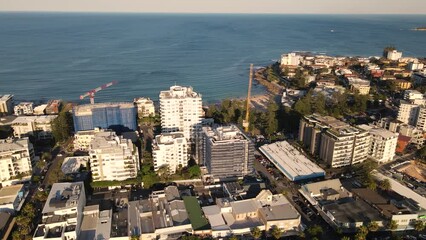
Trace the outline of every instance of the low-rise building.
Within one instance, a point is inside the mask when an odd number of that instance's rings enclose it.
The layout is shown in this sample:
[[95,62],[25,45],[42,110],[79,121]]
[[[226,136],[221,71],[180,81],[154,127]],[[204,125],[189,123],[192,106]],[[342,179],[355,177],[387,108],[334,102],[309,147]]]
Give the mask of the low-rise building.
[[155,114],[155,108],[154,103],[150,98],[146,98],[142,97],[140,98],[136,98],[134,99],[134,103],[137,109],[139,119],[140,118],[147,117],[156,115]]
[[34,109],[34,110],[33,114],[36,115],[45,115],[46,113],[47,104],[41,104],[43,105],[36,106]]
[[15,185],[8,186],[0,188],[0,212],[8,212],[12,214],[19,211],[21,207],[27,193],[24,188],[24,184],[17,184]]
[[325,171],[317,165],[311,161],[300,151],[291,145],[286,141],[281,141],[261,146],[259,149],[289,180],[293,181],[297,181],[306,180],[325,177]]
[[32,162],[35,157],[33,147],[28,138],[24,138],[22,139],[10,139],[0,140],[0,182],[3,186],[10,185],[12,179],[21,180],[19,178],[30,177],[32,173]]
[[9,95],[0,95],[0,115],[7,115],[12,114],[13,110],[13,95],[7,94]]
[[412,78],[414,82],[415,85],[422,85],[426,84],[426,70],[421,70],[423,71],[415,72],[412,74]]
[[139,157],[138,150],[129,139],[125,139],[121,136],[117,136],[114,132],[108,132],[109,135],[100,134],[95,136],[91,143],[89,154],[90,161],[93,179],[93,181],[103,181],[107,180],[112,181],[122,181],[131,178],[135,178],[139,169]]
[[369,132],[371,136],[371,139],[368,153],[369,157],[381,164],[387,162],[392,161],[394,156],[397,145],[398,137],[399,133],[394,133],[388,130],[382,128],[374,127],[366,125],[360,125],[359,127]]
[[21,115],[32,115],[34,112],[33,106],[33,102],[20,102],[19,104],[14,106],[14,115],[20,116]]
[[236,201],[226,198],[218,198],[216,201],[216,205],[207,206],[202,208],[204,213],[210,224],[212,237],[215,238],[224,237],[232,235],[239,235],[248,234],[253,227],[258,227],[259,229],[268,231],[272,226],[276,226],[283,231],[287,231],[298,230],[301,219],[300,215],[294,207],[289,202],[285,196],[281,194],[273,194],[268,190],[262,190],[257,196],[256,198]]
[[402,90],[406,90],[411,88],[412,87],[412,83],[409,81],[402,79],[395,79],[397,80],[393,80],[393,82],[398,89]]
[[80,233],[84,207],[86,204],[86,199],[84,187],[84,182],[75,182],[73,183],[54,183],[42,211],[42,223],[38,225],[33,237],[34,240],[49,239],[59,239],[76,240]]
[[370,88],[370,81],[354,77],[348,77],[347,80],[351,90],[354,91],[358,92],[361,95],[365,95],[369,94]]
[[152,147],[154,167],[154,170],[157,171],[163,166],[168,166],[170,173],[174,174],[178,168],[182,168],[187,166],[189,159],[189,155],[187,151],[188,147],[188,144],[185,137],[183,133],[175,132],[177,133],[166,133],[156,136]]
[[42,116],[20,116],[15,119],[12,123],[13,132],[14,136],[19,138],[33,136],[39,139],[49,139],[53,138],[52,131],[52,124],[53,120],[58,116],[55,115],[46,115]]
[[411,61],[413,62],[409,62],[407,65],[407,69],[411,71],[422,70],[424,68],[424,64],[422,62],[416,61]]
[[62,104],[62,100],[58,99],[54,99],[56,100],[50,100],[47,105],[45,110],[46,114],[59,114],[59,113],[61,109]]

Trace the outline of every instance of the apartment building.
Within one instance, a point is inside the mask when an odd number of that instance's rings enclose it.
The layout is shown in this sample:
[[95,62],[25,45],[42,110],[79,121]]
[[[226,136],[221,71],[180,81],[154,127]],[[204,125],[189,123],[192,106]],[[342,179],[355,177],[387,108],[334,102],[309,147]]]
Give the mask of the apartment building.
[[160,92],[159,96],[160,102],[160,109],[162,133],[182,132],[187,140],[192,143],[195,142],[196,135],[200,128],[202,119],[204,115],[202,108],[202,98],[201,94],[195,92],[192,87],[172,86],[169,90]]
[[389,60],[395,61],[399,60],[402,56],[402,52],[398,52],[397,50],[389,50],[385,52],[385,57]]
[[62,104],[62,100],[58,99],[54,99],[56,100],[51,100],[48,102],[45,110],[46,114],[59,114],[59,113],[61,109]]
[[88,130],[92,130],[96,128],[111,129],[118,131],[123,131],[136,130],[137,126],[136,121],[136,110],[134,104],[125,102],[123,103],[105,103],[89,104],[77,106],[73,107],[74,130],[77,131]]
[[3,186],[10,185],[9,180],[14,179],[21,175],[25,177],[26,176],[31,176],[32,172],[32,162],[35,158],[33,146],[30,142],[28,138],[24,138],[20,139],[10,139],[0,140],[0,182]]
[[370,88],[370,81],[363,79],[352,77],[348,77],[347,80],[348,84],[350,87],[351,91],[357,92],[361,95],[365,95],[369,94]]
[[155,116],[155,108],[154,103],[150,98],[146,98],[142,97],[140,98],[136,98],[134,99],[134,103],[137,109],[138,117],[140,118],[152,116]]
[[121,136],[117,136],[114,132],[107,132],[110,134],[103,134],[95,135],[95,138],[91,142],[89,154],[93,179],[93,181],[102,181],[106,180],[113,181],[113,180],[120,181],[130,178],[135,178],[139,169],[139,155],[137,149],[129,139],[125,139]]
[[399,109],[398,111],[397,120],[401,121],[401,122],[406,124],[415,125],[418,115],[419,109],[419,105],[417,104],[415,104],[409,101],[404,100],[400,100]]
[[185,137],[183,133],[175,132],[177,133],[166,133],[156,136],[152,146],[154,166],[154,170],[157,171],[161,166],[168,165],[170,173],[174,174],[178,168],[187,167],[189,159],[188,148],[188,144]]
[[104,129],[96,128],[93,130],[79,131],[75,133],[73,142],[75,150],[88,151],[90,150],[91,143],[96,136],[102,136],[106,137],[110,136],[114,134],[114,131],[110,129]]
[[210,224],[212,237],[216,239],[217,238],[225,237],[236,234],[240,235],[245,234],[249,234],[252,228],[257,227],[261,230],[269,231],[274,226],[276,226],[283,231],[297,230],[301,222],[300,214],[297,211],[289,202],[285,196],[281,194],[273,194],[268,190],[262,190],[255,198],[236,201],[226,198],[218,198],[216,201],[216,205],[206,206],[202,208],[203,211]]
[[381,164],[390,161],[392,161],[395,154],[399,133],[394,133],[388,130],[382,128],[374,127],[366,125],[360,125],[359,127],[369,132],[371,136],[371,139],[368,153],[369,157]]
[[280,64],[286,66],[295,66],[299,65],[302,59],[303,58],[295,53],[286,53],[288,54],[283,54],[281,55]]
[[240,178],[244,177],[244,176],[253,172],[254,156],[254,145],[251,141],[236,125],[222,126],[216,126],[210,127],[203,127],[202,138],[202,162],[207,168],[213,179]]
[[404,92],[403,99],[406,100],[411,100],[422,99],[424,98],[422,93],[416,90],[405,90]]
[[425,106],[421,106],[420,108],[419,106],[417,117],[415,126],[419,129],[425,131],[426,131],[426,108]]
[[75,182],[73,183],[54,183],[42,211],[42,223],[38,225],[33,237],[34,240],[51,239],[55,239],[76,240],[80,233],[84,207],[86,204],[86,199],[84,187],[84,182]]
[[20,116],[21,115],[32,115],[34,113],[33,102],[20,102],[18,105],[14,106],[14,115]]
[[53,120],[58,116],[54,115],[43,115],[41,116],[20,116],[13,120],[12,125],[14,136],[20,138],[24,137],[33,136],[39,139],[52,139],[52,124]]
[[13,95],[7,94],[9,95],[0,95],[0,115],[8,115],[12,113],[13,109]]
[[315,114],[309,116],[305,116],[301,119],[299,131],[299,139],[312,155],[317,155],[331,167],[341,167],[359,163],[365,161],[368,155],[368,147],[370,143],[370,136],[368,131],[355,127],[329,116],[322,116]]

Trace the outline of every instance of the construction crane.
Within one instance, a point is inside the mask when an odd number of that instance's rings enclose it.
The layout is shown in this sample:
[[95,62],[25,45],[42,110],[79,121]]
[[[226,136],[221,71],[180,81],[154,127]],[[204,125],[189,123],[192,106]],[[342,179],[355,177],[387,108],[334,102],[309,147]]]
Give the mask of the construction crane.
[[93,104],[94,104],[94,100],[95,94],[96,93],[100,91],[118,83],[117,81],[113,81],[113,82],[108,83],[101,86],[97,88],[91,90],[84,94],[80,96],[81,101],[82,100],[86,97],[89,97],[90,99],[90,103]]
[[252,86],[253,70],[253,64],[250,64],[249,82],[247,98],[246,105],[246,114],[244,122],[243,120],[243,125],[245,132],[248,132],[249,130],[249,122],[250,106],[251,90]]

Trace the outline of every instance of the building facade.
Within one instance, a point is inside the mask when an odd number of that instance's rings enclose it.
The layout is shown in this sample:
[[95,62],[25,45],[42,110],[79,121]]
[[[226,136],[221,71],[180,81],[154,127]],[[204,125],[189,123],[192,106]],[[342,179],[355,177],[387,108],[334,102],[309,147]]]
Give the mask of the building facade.
[[20,102],[18,105],[14,106],[14,115],[20,116],[21,115],[32,115],[34,112],[33,103],[31,102]]
[[402,52],[398,52],[397,50],[390,50],[386,52],[386,58],[389,60],[395,61],[399,60],[402,56]]
[[281,65],[290,66],[295,66],[299,65],[302,59],[303,58],[295,53],[289,53],[287,54],[282,54],[281,56],[280,63]]
[[182,132],[187,140],[192,143],[194,142],[198,131],[200,130],[202,118],[204,116],[202,108],[202,98],[201,94],[194,92],[192,87],[171,86],[169,90],[165,91],[161,91],[159,96],[160,102],[160,109],[162,133]]
[[74,130],[77,131],[88,130],[92,130],[96,128],[111,129],[118,131],[124,131],[135,130],[137,129],[136,118],[136,111],[135,107],[133,103],[100,103],[96,104],[90,104],[77,106],[73,108]]
[[13,111],[13,95],[0,95],[0,115],[8,115],[12,113]]
[[381,164],[387,162],[392,161],[395,154],[399,133],[394,133],[388,130],[381,128],[373,127],[365,125],[358,126],[371,134],[371,139],[368,153],[369,157]]
[[0,182],[4,185],[5,181],[12,180],[10,179],[16,178],[20,175],[25,176],[31,176],[32,172],[32,162],[35,156],[33,146],[27,137],[22,139],[12,139],[0,140]]
[[155,108],[154,103],[150,98],[146,98],[140,97],[142,98],[136,98],[134,99],[134,103],[137,109],[139,119],[140,118],[152,116],[155,116]]
[[254,145],[248,137],[235,125],[231,125],[229,126],[223,126],[203,127],[202,138],[203,138],[202,145],[202,162],[207,168],[214,179],[239,178],[244,177],[244,176],[253,172],[254,156]]
[[117,136],[114,132],[108,132],[108,134],[100,134],[95,136],[90,145],[89,157],[91,166],[93,181],[122,181],[131,178],[135,178],[140,167],[138,150],[129,139],[125,139],[121,136]]
[[406,124],[415,125],[416,121],[418,116],[419,106],[418,104],[415,104],[405,100],[400,100],[399,110],[398,111],[397,120],[401,121],[401,122]]
[[188,145],[183,133],[167,133],[156,136],[152,146],[154,166],[154,170],[158,171],[161,166],[168,165],[170,173],[174,174],[178,168],[186,167],[188,165],[189,157],[187,150],[188,150]]
[[53,137],[52,132],[52,124],[53,120],[58,116],[54,115],[43,115],[41,116],[20,116],[13,120],[12,124],[13,132],[14,136],[20,138],[24,137],[33,136],[39,139],[50,139]]
[[299,139],[312,155],[317,155],[331,167],[341,167],[359,163],[365,161],[368,155],[368,147],[370,143],[370,136],[368,132],[362,129],[355,127],[329,116],[322,116],[314,114],[315,115],[305,116],[301,119],[299,130]]

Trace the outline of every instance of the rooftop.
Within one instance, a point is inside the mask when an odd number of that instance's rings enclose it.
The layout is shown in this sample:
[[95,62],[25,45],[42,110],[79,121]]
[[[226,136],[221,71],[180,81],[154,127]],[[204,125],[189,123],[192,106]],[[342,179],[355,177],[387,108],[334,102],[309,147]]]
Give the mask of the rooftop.
[[325,189],[329,189],[340,190],[342,186],[342,185],[339,179],[332,179],[330,180],[323,181],[307,184],[303,185],[302,188],[304,188],[307,192],[309,194],[316,196],[321,194],[321,190]]
[[29,142],[28,138],[22,138],[20,139],[10,139],[0,140],[0,153],[5,152],[15,151],[28,150]]
[[54,183],[48,197],[43,209],[42,214],[49,213],[60,210],[75,207],[77,206],[80,200],[81,194],[84,194],[84,187],[83,182],[77,182],[73,183]]
[[0,95],[0,101],[6,101],[14,97],[12,96],[14,95],[8,94],[4,95]]
[[134,103],[130,102],[117,102],[115,103],[103,103],[87,104],[75,106],[73,109],[73,112],[78,115],[79,114],[91,114],[91,113],[93,109],[104,108],[135,108]]
[[187,210],[190,221],[192,225],[192,227],[195,231],[200,230],[205,230],[210,228],[210,225],[206,218],[204,217],[200,206],[196,197],[190,196],[185,196],[187,197],[183,197],[184,203]]
[[248,138],[237,126],[232,124],[232,125],[227,126],[223,126],[215,125],[213,127],[207,126],[208,127],[203,127],[203,132],[209,137],[210,141],[215,142],[221,142],[241,140],[247,141],[249,139]]
[[250,212],[256,212],[259,206],[258,203],[257,205],[253,199],[249,199],[247,200],[243,200],[230,202],[230,204],[235,214],[240,214]]
[[379,212],[375,209],[362,200],[358,200],[348,199],[349,200],[341,203],[336,202],[323,206],[324,210],[331,213],[335,218],[339,222],[345,223],[350,222],[352,223],[357,222],[362,222],[379,221],[383,220]]
[[284,205],[270,206],[265,206],[260,209],[260,214],[262,214],[268,221],[285,220],[292,219],[296,219],[300,217],[300,214],[294,208],[291,204],[282,204]]
[[22,184],[16,184],[18,185],[13,185],[1,188],[0,191],[0,205],[6,204],[13,203],[17,197],[19,192],[21,191],[24,185]]
[[259,149],[270,161],[276,165],[278,169],[282,171],[285,176],[291,180],[294,181],[300,180],[304,178],[325,176],[324,170],[310,160],[298,150],[291,145],[286,141],[283,141],[274,143],[261,146]]
[[375,127],[364,124],[363,125],[359,125],[358,127],[367,131],[374,136],[378,136],[382,138],[389,139],[393,138],[397,138],[399,134],[398,133],[394,133],[390,131],[383,128]]
[[55,115],[38,115],[36,116],[18,116],[12,123],[12,125],[17,124],[32,122],[37,122],[41,123],[45,122],[50,122],[54,120],[57,116]]
[[201,94],[194,92],[192,87],[186,87],[178,86],[174,85],[176,86],[171,86],[169,90],[163,91],[161,91],[159,97],[161,98],[159,99],[176,98],[201,98]]

